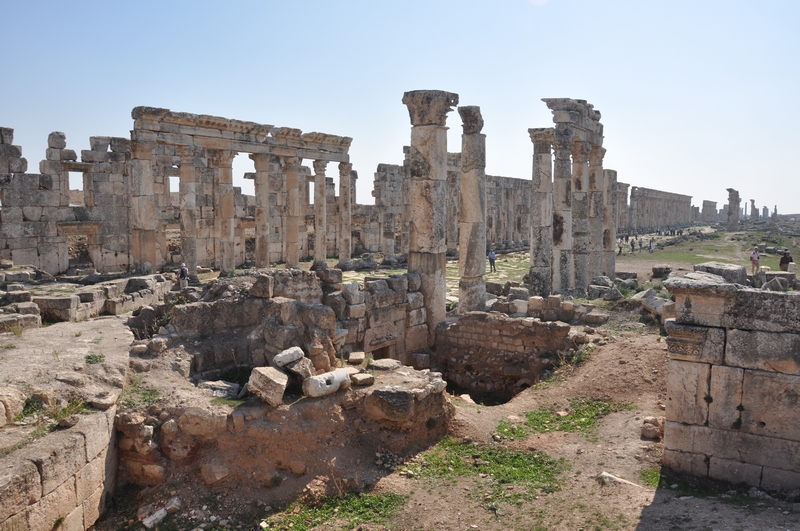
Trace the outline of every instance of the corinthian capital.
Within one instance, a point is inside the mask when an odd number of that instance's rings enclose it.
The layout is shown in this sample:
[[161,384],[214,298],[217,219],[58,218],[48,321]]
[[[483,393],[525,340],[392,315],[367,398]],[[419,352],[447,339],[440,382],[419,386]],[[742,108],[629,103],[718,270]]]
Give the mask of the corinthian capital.
[[484,125],[484,121],[481,114],[479,106],[459,106],[458,111],[462,120],[463,134],[475,134],[480,133]]
[[555,158],[559,160],[569,160],[571,156],[574,143],[574,134],[571,128],[563,128],[559,127],[555,129],[553,140],[553,147],[555,154]]
[[606,152],[606,149],[592,144],[591,149],[589,156],[590,165],[595,166],[601,166],[604,156]]
[[447,113],[451,111],[453,106],[458,104],[459,98],[458,94],[443,91],[433,90],[419,90],[404,93],[402,101],[408,108],[411,122],[413,126],[430,125],[436,125],[445,126]]
[[591,145],[587,142],[583,141],[579,141],[574,144],[572,155],[573,153],[573,162],[578,163],[584,163],[588,161],[588,158],[591,151]]
[[340,162],[338,166],[339,170],[340,176],[348,176],[348,178],[351,174],[352,168],[352,163],[346,162]]
[[318,160],[314,160],[313,165],[314,171],[316,175],[325,175],[326,168],[328,164],[328,161]]

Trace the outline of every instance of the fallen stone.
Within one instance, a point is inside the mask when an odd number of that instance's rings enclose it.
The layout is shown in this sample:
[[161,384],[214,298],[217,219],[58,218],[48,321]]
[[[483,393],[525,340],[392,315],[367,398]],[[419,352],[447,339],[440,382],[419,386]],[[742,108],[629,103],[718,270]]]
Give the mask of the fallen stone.
[[272,367],[257,367],[252,370],[248,385],[248,390],[269,404],[276,407],[283,403],[283,397],[288,381],[288,376],[284,373],[277,369]]
[[672,271],[671,266],[666,264],[654,265],[652,269],[652,274],[653,278],[666,278]]
[[590,284],[591,285],[607,287],[609,288],[614,287],[614,283],[609,277],[605,276],[599,276],[591,279]]
[[176,496],[172,498],[168,501],[164,507],[168,514],[173,514],[177,512],[181,509],[182,504],[180,498]]
[[297,460],[289,461],[289,469],[292,474],[299,476],[305,474],[306,470],[306,464],[302,461]]
[[239,394],[241,386],[237,383],[229,382],[219,380],[221,381],[205,381],[200,383],[197,387],[200,389],[206,389],[211,391],[213,396],[230,399],[236,399]]
[[312,376],[315,374],[315,369],[313,363],[309,358],[304,357],[288,364],[284,368],[296,375],[302,380]]
[[789,286],[787,280],[783,278],[776,277],[769,281],[764,284],[761,288],[762,290],[775,291],[787,291]]
[[375,370],[388,371],[394,371],[402,366],[401,361],[389,358],[386,358],[373,361],[371,368]]
[[366,386],[374,384],[375,379],[374,375],[367,373],[358,373],[350,375],[350,379],[353,386]]
[[354,351],[349,354],[348,361],[349,364],[356,365],[362,364],[365,360],[365,353],[362,351]]
[[266,298],[272,298],[274,291],[274,279],[272,276],[264,274],[259,274],[249,292],[251,297]]
[[602,299],[612,301],[619,300],[625,297],[622,294],[616,287],[611,287],[604,295]]
[[601,325],[606,323],[610,317],[609,314],[604,313],[600,312],[592,312],[584,315],[582,319],[584,323],[592,325]]
[[303,394],[310,397],[319,397],[335,393],[341,388],[345,388],[349,387],[350,381],[350,375],[348,371],[344,369],[336,369],[336,370],[307,378],[303,382]]
[[142,520],[142,524],[148,529],[151,529],[161,522],[168,514],[166,508],[162,508]]
[[273,358],[273,365],[279,367],[283,367],[304,357],[304,353],[302,349],[298,346],[294,346],[282,351]]
[[715,261],[694,265],[694,272],[706,272],[720,276],[728,282],[744,285],[747,284],[747,271],[745,267],[731,264],[716,262]]

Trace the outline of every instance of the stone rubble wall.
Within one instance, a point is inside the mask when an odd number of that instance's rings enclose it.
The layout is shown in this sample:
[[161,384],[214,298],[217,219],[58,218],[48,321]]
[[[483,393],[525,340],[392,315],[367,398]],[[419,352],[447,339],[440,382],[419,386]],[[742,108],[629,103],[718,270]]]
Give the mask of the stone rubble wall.
[[763,291],[725,282],[721,277],[704,273],[689,273],[685,279],[673,278],[664,283],[676,300],[677,319],[666,321],[669,366],[663,463],[674,470],[693,475],[727,481],[736,484],[741,482],[763,489],[788,489],[800,487],[800,468],[796,459],[800,452],[800,431],[793,421],[800,406],[800,293]]
[[639,233],[648,232],[660,228],[664,229],[668,227],[672,228],[689,226],[693,222],[691,202],[693,197],[635,186],[630,189],[630,205],[628,215],[628,224],[627,231],[631,233]]
[[0,459],[0,529],[17,530],[48,531],[52,529],[81,530],[90,529],[104,512],[116,483],[117,457],[114,423],[116,406],[106,411],[81,416],[77,424],[71,428],[52,433]]
[[557,361],[559,352],[574,346],[568,337],[571,329],[568,324],[561,322],[545,322],[531,317],[523,318],[513,318],[497,312],[470,312],[455,318],[450,318],[437,327],[437,340],[432,365],[443,373],[445,379],[472,393],[508,399],[538,381],[542,371],[553,366]]

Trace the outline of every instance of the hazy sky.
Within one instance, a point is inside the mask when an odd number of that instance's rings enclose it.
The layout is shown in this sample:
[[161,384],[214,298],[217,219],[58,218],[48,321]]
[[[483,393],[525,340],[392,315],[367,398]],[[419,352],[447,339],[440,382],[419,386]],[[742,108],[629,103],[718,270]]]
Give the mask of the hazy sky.
[[[3,35],[0,56],[0,125],[12,128],[33,173],[43,157],[49,131],[65,131],[69,149],[88,149],[88,136],[130,136],[132,107],[148,105],[353,137],[350,160],[359,173],[358,202],[371,203],[372,177],[378,163],[402,163],[402,146],[410,141],[410,120],[401,100],[404,90],[439,89],[459,93],[461,105],[480,105],[486,126],[488,174],[530,179],[532,148],[527,128],[552,126],[552,117],[541,97],[585,98],[600,111],[605,128],[606,168],[617,169],[620,182],[693,196],[694,206],[713,199],[720,209],[727,200],[726,188],[737,188],[742,198],[784,213],[800,213],[799,163],[792,162],[792,154],[800,152],[800,134],[793,110],[800,88],[800,1],[747,1],[549,0],[440,1],[426,0],[193,2],[3,1]],[[455,111],[449,115],[449,151],[460,151],[460,119]],[[252,162],[240,154],[234,165],[237,176],[252,169]],[[252,181],[245,182],[244,191],[252,194]],[[327,174],[339,175],[334,164]]]

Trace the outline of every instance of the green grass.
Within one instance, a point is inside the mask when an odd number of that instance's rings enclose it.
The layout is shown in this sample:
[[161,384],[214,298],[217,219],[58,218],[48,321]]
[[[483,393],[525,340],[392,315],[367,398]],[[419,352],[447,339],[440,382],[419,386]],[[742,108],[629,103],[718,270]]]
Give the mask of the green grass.
[[126,407],[132,409],[142,406],[146,407],[156,403],[160,400],[159,391],[153,387],[145,385],[144,379],[139,375],[134,374],[129,379],[128,383],[121,396],[121,403]]
[[657,488],[659,485],[661,477],[661,470],[660,466],[656,466],[643,470],[640,475],[642,482],[650,487]]
[[[517,451],[508,449],[498,445],[479,445],[444,439],[431,449],[423,453],[418,460],[406,467],[417,477],[438,479],[478,476],[485,479],[480,483],[485,491],[484,501],[504,501],[516,503],[524,499],[530,499],[538,492],[554,492],[560,488],[559,476],[566,466],[562,460],[556,460],[539,451]],[[522,490],[508,491],[507,486],[521,486]]]
[[298,502],[290,505],[283,511],[263,521],[261,525],[262,529],[290,529],[294,531],[308,531],[326,522],[334,520],[342,520],[346,521],[350,529],[363,523],[383,523],[396,512],[406,502],[406,497],[396,494],[348,494],[341,497],[331,497],[324,500],[320,505],[312,507],[303,505]]
[[570,406],[571,412],[561,415],[553,409],[542,409],[525,413],[525,422],[521,424],[511,424],[504,420],[499,423],[496,431],[501,438],[512,440],[527,438],[531,433],[564,432],[579,432],[590,437],[599,420],[609,414],[617,411],[634,409],[632,404],[618,404],[595,400],[577,398],[572,400]]
[[85,356],[85,362],[88,364],[96,364],[101,363],[105,361],[105,355],[103,354],[90,354]]
[[0,349],[8,350],[12,349],[16,349],[17,347],[16,345],[12,343],[9,343],[1,346]]

